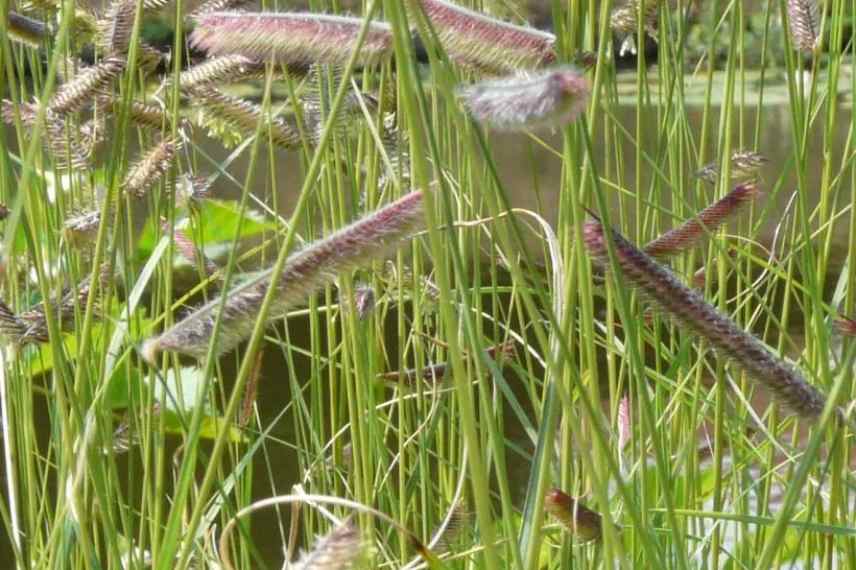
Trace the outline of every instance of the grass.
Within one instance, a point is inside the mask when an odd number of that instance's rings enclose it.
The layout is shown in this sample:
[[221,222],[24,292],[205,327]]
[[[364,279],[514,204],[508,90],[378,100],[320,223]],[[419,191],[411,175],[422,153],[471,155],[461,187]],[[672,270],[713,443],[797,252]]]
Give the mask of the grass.
[[[444,4],[431,0],[428,16],[395,0],[364,1],[332,38],[283,57],[303,36],[276,37],[282,22],[264,26],[281,57],[263,73],[250,59],[213,70],[218,84],[183,90],[178,77],[188,64],[206,61],[188,39],[191,8],[180,0],[165,7],[154,1],[113,29],[72,3],[2,8],[49,24],[50,34],[18,17],[0,21],[0,93],[7,101],[0,139],[0,199],[6,206],[0,315],[3,460],[0,560],[14,568],[275,568],[309,550],[295,567],[486,568],[842,568],[856,565],[850,408],[856,346],[839,319],[856,315],[856,236],[852,46],[856,12],[844,0],[829,0],[820,12],[820,49],[811,53],[813,26],[809,0],[799,5],[800,26],[789,27],[794,2],[683,4],[659,10],[656,53],[643,49],[650,21],[636,21],[637,58],[618,58],[622,38],[610,30],[611,4],[548,2],[555,35],[494,36],[496,27],[461,35]],[[622,269],[623,241],[607,238],[597,260],[586,246],[586,221],[595,216],[641,247],[679,226],[759,172],[756,193],[722,226],[693,224],[692,243],[657,259],[725,316],[794,366],[827,402],[799,419],[722,348],[722,338],[697,336],[667,314],[674,302],[646,298]],[[283,316],[277,275],[294,279],[294,254],[414,189],[424,192],[425,222],[393,247],[318,279]],[[258,292],[240,327],[217,310],[192,359],[166,350],[154,359],[146,344],[202,306],[227,307],[238,285]],[[592,93],[578,117],[572,91],[539,92],[547,73],[523,87],[513,78],[469,91],[472,114],[465,112],[460,89],[513,67],[591,60],[583,76]],[[99,96],[69,88],[68,58],[84,54],[100,32],[98,60],[117,52],[123,65],[100,82]],[[171,59],[146,68],[145,25],[159,15],[177,22]],[[496,133],[472,118],[510,108],[515,135]],[[521,16],[510,2],[466,6],[518,24]],[[256,56],[272,52],[270,45],[235,47],[248,37],[240,23],[227,48]],[[751,149],[770,160],[748,167],[731,156]],[[345,15],[338,2],[312,1],[309,11]],[[766,154],[771,132],[786,134],[785,153]],[[245,341],[222,355],[218,342]],[[557,126],[532,131],[530,118]],[[139,102],[155,105],[140,122]],[[208,32],[206,48],[223,38]],[[371,58],[357,48],[371,40]]]

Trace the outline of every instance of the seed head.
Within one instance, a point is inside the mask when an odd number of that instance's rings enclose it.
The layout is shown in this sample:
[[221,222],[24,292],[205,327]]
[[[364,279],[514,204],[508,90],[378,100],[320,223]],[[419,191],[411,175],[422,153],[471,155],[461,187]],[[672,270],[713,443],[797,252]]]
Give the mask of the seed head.
[[25,45],[36,48],[40,47],[43,40],[47,34],[47,28],[43,22],[10,11],[8,14],[7,25],[7,29],[10,39],[17,41]]
[[697,216],[689,220],[680,226],[669,231],[645,245],[644,252],[653,257],[664,257],[684,251],[693,246],[707,235],[713,232],[731,217],[735,215],[744,205],[750,202],[760,195],[758,188],[753,184],[743,184],[736,187],[721,199],[699,212]]
[[[760,168],[767,164],[769,160],[761,154],[754,151],[735,151],[730,158],[730,164],[729,173],[732,179],[741,180],[747,180],[756,177]],[[706,165],[696,172],[697,177],[711,183],[716,183],[719,176],[720,169],[718,163],[714,162]]]
[[793,45],[799,51],[810,54],[816,51],[820,46],[821,37],[820,32],[821,19],[818,5],[816,0],[788,0],[788,20]]
[[856,320],[848,317],[843,316],[839,316],[834,322],[835,327],[839,333],[845,336],[856,336]]
[[[356,46],[356,41],[363,23],[363,19],[305,13],[268,13],[214,12],[197,16],[197,25],[190,37],[191,45],[212,55],[238,54],[256,60],[273,60],[287,64],[306,65],[314,63],[329,64],[345,64]],[[392,55],[392,32],[388,24],[372,22],[359,55],[360,63],[367,64],[377,63]]]
[[[625,281],[640,291],[681,326],[706,340],[723,356],[732,360],[746,371],[749,376],[794,414],[805,419],[817,418],[825,406],[825,396],[805,380],[799,371],[771,352],[760,340],[738,327],[736,323],[705,301],[699,293],[683,284],[672,272],[632,245],[617,232],[613,232],[616,260]],[[586,247],[595,259],[603,263],[607,262],[607,246],[604,228],[599,221],[591,220],[585,223],[583,234]]]
[[92,101],[96,92],[103,90],[119,76],[124,68],[125,62],[123,58],[109,57],[96,64],[85,69],[67,83],[63,84],[48,104],[48,112],[55,114],[61,114],[72,113],[80,110]]
[[[259,310],[269,289],[275,288],[270,313],[272,318],[279,317],[322,287],[332,282],[338,274],[359,268],[393,251],[420,226],[423,218],[423,197],[421,192],[413,192],[377,211],[292,255],[288,258],[280,275],[274,276],[270,268],[259,277],[227,293],[221,318],[222,330],[215,354],[221,354],[235,347],[252,333]],[[162,351],[173,351],[201,358],[205,358],[218,315],[221,299],[215,299],[197,310],[158,337],[147,340],[142,349],[143,355],[150,363],[156,362],[157,354]]]
[[584,111],[590,96],[590,83],[573,67],[560,67],[523,76],[484,81],[461,89],[458,94],[463,106],[476,120],[498,130],[515,131],[543,128],[561,128],[574,120]]
[[168,171],[173,162],[178,145],[173,139],[165,139],[148,150],[138,162],[133,166],[123,182],[123,189],[131,196],[138,198],[144,197],[146,191],[157,183]]
[[585,541],[600,540],[602,535],[602,516],[589,509],[577,500],[558,489],[553,489],[545,496],[545,510],[557,519],[569,532]]
[[[224,93],[209,86],[200,86],[192,90],[192,94],[203,104],[205,112],[208,116],[225,121],[239,130],[246,136],[250,136],[254,134],[259,123],[263,121],[269,126],[271,139],[274,144],[283,148],[289,149],[298,147],[301,142],[299,129],[291,125],[282,117],[270,116],[264,112],[262,107],[245,100]],[[267,135],[264,129],[262,134]]]
[[415,0],[430,21],[437,34],[440,43],[453,61],[461,65],[496,74],[510,73],[516,70],[529,70],[553,63],[556,59],[554,35],[528,27],[513,25],[443,0]]
[[295,570],[346,570],[351,569],[361,554],[363,545],[358,528],[353,521],[347,521],[323,537],[317,540],[312,550],[303,554],[300,559],[294,566]]
[[375,305],[375,293],[373,287],[367,284],[363,284],[354,288],[354,304],[358,319],[363,320],[371,313]]
[[[264,64],[240,55],[225,55],[212,58],[187,69],[180,74],[180,85],[182,89],[192,89],[197,86],[239,82],[246,79],[259,77],[264,75]],[[163,84],[167,85],[172,82],[169,77]]]

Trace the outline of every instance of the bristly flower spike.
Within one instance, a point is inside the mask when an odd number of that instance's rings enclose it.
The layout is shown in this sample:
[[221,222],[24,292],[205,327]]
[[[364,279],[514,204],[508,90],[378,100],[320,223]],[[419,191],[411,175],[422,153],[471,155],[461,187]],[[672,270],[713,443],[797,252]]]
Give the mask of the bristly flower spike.
[[[704,300],[699,293],[683,284],[672,272],[632,245],[617,232],[613,231],[612,236],[617,264],[625,281],[636,287],[650,300],[679,324],[708,342],[722,355],[732,360],[746,371],[748,375],[789,410],[805,420],[818,417],[824,408],[826,397],[804,379],[799,371],[771,352],[764,343],[742,329],[733,321]],[[590,220],[585,223],[583,234],[586,247],[598,262],[608,263],[606,233],[600,221]]]
[[125,64],[124,59],[116,57],[109,57],[94,65],[83,70],[70,81],[62,85],[48,104],[48,112],[58,114],[73,113],[88,105],[93,99],[95,94],[109,85],[123,71]]
[[10,39],[17,41],[28,46],[38,48],[47,34],[47,28],[43,22],[10,11],[8,14],[7,25],[7,29]]
[[602,533],[602,516],[583,505],[582,503],[558,489],[552,489],[545,497],[545,510],[553,516],[572,534],[586,541],[600,540]]
[[[191,45],[212,55],[238,54],[256,60],[274,60],[285,64],[304,65],[315,63],[326,64],[345,64],[355,47],[363,19],[305,13],[269,13],[214,12],[196,17],[197,25],[190,37]],[[359,54],[359,62],[363,64],[378,63],[392,55],[392,31],[387,23],[372,22]]]
[[159,352],[172,351],[190,355],[200,359],[206,357],[221,303],[223,307],[221,332],[215,354],[221,354],[235,347],[252,333],[259,310],[269,289],[275,288],[269,314],[271,318],[281,317],[290,309],[335,279],[338,274],[359,268],[396,250],[404,239],[408,239],[423,222],[423,194],[417,191],[406,196],[291,255],[279,276],[273,276],[270,268],[259,277],[225,294],[225,302],[217,298],[203,306],[159,336],[146,341],[142,349],[143,356],[151,363],[155,363]]
[[494,80],[489,80],[459,89],[458,95],[463,106],[475,120],[497,130],[506,131],[519,131],[543,128],[561,128],[574,120],[583,113],[589,100],[591,87],[587,79],[574,67],[558,67],[524,76],[515,76]]
[[819,8],[816,0],[788,0],[788,16],[790,33],[794,47],[799,51],[810,54],[814,52],[819,48],[821,39],[820,32],[820,26],[821,22]]
[[165,139],[147,151],[139,161],[133,166],[123,182],[123,189],[129,195],[136,198],[144,197],[146,191],[153,186],[166,174],[174,159],[179,145],[172,139]]
[[[181,89],[190,89],[203,85],[210,85],[226,83],[230,83],[264,75],[264,64],[241,55],[225,55],[209,59],[180,73],[179,80]],[[164,84],[170,84],[170,78]]]
[[413,0],[425,13],[437,34],[438,40],[453,61],[461,65],[498,74],[508,73],[518,70],[529,70],[553,63],[556,59],[554,35],[533,28],[513,25],[443,0]]
[[753,184],[743,184],[736,187],[722,198],[700,212],[694,217],[680,226],[669,231],[645,245],[644,252],[653,257],[663,257],[684,251],[694,245],[710,233],[714,231],[728,219],[734,215],[746,204],[750,202],[760,195],[758,188]]

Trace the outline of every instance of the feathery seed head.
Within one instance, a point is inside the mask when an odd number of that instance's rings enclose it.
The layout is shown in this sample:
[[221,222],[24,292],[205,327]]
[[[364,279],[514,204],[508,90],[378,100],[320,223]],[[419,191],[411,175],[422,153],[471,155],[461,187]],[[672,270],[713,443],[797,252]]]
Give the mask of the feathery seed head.
[[655,38],[657,35],[657,24],[660,0],[645,0],[645,4],[643,9],[641,0],[627,0],[626,4],[614,8],[610,18],[610,26],[613,31],[621,35],[626,35],[635,34],[638,30],[638,26],[640,11],[643,18],[643,27],[648,34]]
[[345,522],[326,535],[317,540],[312,550],[304,553],[294,566],[295,570],[348,570],[354,567],[355,563],[362,553],[363,544],[358,527],[350,520]]
[[[289,256],[280,275],[274,276],[271,268],[255,279],[238,287],[227,293],[221,318],[222,329],[215,354],[221,354],[235,347],[252,333],[259,310],[269,289],[275,288],[269,318],[279,317],[322,287],[332,282],[338,274],[361,267],[392,252],[423,223],[423,194],[417,191],[409,194],[371,214]],[[150,362],[154,362],[160,351],[173,351],[201,358],[206,357],[221,301],[215,299],[197,310],[158,337],[144,343],[142,354]]]
[[375,293],[371,285],[364,284],[354,288],[354,303],[358,319],[363,320],[369,315],[374,308],[375,304]]
[[73,113],[80,110],[91,102],[95,93],[102,90],[121,74],[125,64],[124,59],[116,57],[108,57],[100,62],[83,70],[70,81],[62,85],[48,104],[48,112],[59,114]]
[[561,128],[574,120],[584,111],[589,99],[591,88],[588,80],[572,67],[559,67],[523,76],[485,81],[459,89],[458,94],[462,104],[474,119],[497,130],[516,131],[543,128]]
[[556,59],[554,35],[536,29],[507,23],[443,0],[414,0],[422,9],[434,28],[440,43],[453,61],[461,65],[497,74],[507,73],[522,69],[532,69],[553,63]]
[[[197,25],[190,37],[190,44],[213,55],[238,54],[256,60],[273,60],[287,64],[302,65],[315,63],[338,64],[346,63],[356,45],[356,41],[363,23],[363,19],[305,13],[268,13],[215,12],[197,16]],[[392,31],[387,23],[372,22],[360,52],[359,61],[364,64],[378,63],[392,54]]]
[[820,32],[821,18],[818,4],[816,0],[788,0],[788,20],[793,45],[799,51],[810,54],[819,49],[821,40]]
[[669,231],[645,245],[644,250],[648,255],[655,257],[662,257],[676,254],[693,246],[707,235],[713,232],[726,221],[733,216],[746,204],[762,194],[754,184],[743,184],[736,187],[721,199],[699,212],[697,216],[689,220],[680,226]]
[[94,243],[95,239],[101,219],[101,214],[100,209],[76,214],[67,218],[64,223],[64,235],[71,245],[75,247],[88,246]]
[[123,189],[130,195],[137,198],[143,197],[146,191],[157,183],[168,171],[174,159],[179,146],[173,139],[165,139],[146,152],[140,160],[133,166],[123,182]]
[[[241,55],[225,55],[206,60],[181,72],[179,81],[182,89],[190,89],[202,85],[230,83],[264,75],[264,64]],[[164,81],[165,86],[171,84],[171,77]]]
[[[794,414],[805,419],[817,418],[825,404],[825,396],[805,380],[799,371],[771,352],[764,343],[742,329],[733,321],[704,300],[699,293],[685,285],[668,269],[631,244],[617,232],[612,231],[617,266],[621,271],[624,281],[635,287],[680,325],[696,335],[702,337],[721,354],[743,368],[749,376]],[[583,235],[586,248],[595,259],[603,263],[608,262],[605,231],[600,221],[590,220],[584,224]]]
[[572,534],[586,541],[599,540],[602,534],[602,520],[601,515],[589,509],[577,500],[558,489],[553,489],[546,494],[544,505],[545,510],[553,516]]

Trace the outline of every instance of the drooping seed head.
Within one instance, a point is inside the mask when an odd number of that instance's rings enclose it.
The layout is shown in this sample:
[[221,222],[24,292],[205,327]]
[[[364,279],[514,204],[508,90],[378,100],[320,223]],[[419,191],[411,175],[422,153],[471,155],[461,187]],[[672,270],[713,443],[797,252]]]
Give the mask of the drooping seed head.
[[554,35],[536,29],[507,23],[443,0],[411,0],[423,10],[437,34],[438,40],[453,61],[461,65],[496,74],[510,73],[516,70],[529,70],[553,63],[556,59]]
[[[182,72],[179,77],[179,82],[182,89],[192,89],[199,86],[232,83],[251,78],[264,77],[264,64],[241,55],[225,55],[212,58],[191,67]],[[163,83],[167,86],[171,84],[171,78],[167,78]]]
[[293,567],[297,570],[350,570],[362,553],[363,544],[358,527],[351,519],[342,524],[326,535],[317,540],[311,551],[305,552]]
[[835,329],[842,335],[847,336],[856,336],[856,319],[851,318],[843,316],[839,316],[834,322]]
[[[197,25],[190,37],[191,45],[212,55],[238,54],[256,60],[272,60],[291,65],[326,64],[345,64],[356,46],[356,41],[363,23],[363,19],[305,13],[268,13],[215,12],[201,15],[197,19]],[[372,22],[359,54],[359,62],[367,65],[380,62],[392,55],[392,31],[387,23]]]
[[[319,289],[333,281],[338,274],[359,268],[393,251],[421,225],[423,220],[423,196],[421,192],[412,192],[406,196],[289,256],[280,275],[275,276],[272,269],[227,293],[221,317],[221,334],[214,354],[218,355],[235,347],[252,333],[261,306],[270,288],[274,288],[269,318],[282,317],[287,310],[304,301]],[[142,348],[142,355],[151,363],[155,363],[159,352],[173,351],[201,358],[206,357],[222,300],[214,299],[157,337],[146,341]]]
[[602,533],[602,516],[586,507],[582,503],[558,489],[552,489],[545,497],[545,510],[557,519],[567,531],[585,541],[600,540]]
[[791,39],[794,46],[798,51],[810,54],[816,51],[820,46],[821,39],[820,32],[821,19],[817,0],[788,0],[788,17]]
[[39,48],[47,33],[47,28],[43,22],[24,16],[15,12],[9,11],[7,21],[7,29],[10,39],[17,41],[31,47]]
[[354,288],[354,304],[357,316],[359,320],[363,320],[373,311],[375,304],[375,295],[374,288],[367,284],[363,284]]
[[[798,370],[771,352],[764,343],[742,329],[732,320],[705,301],[698,292],[686,286],[668,269],[631,244],[614,230],[612,235],[617,266],[621,270],[623,282],[635,287],[682,327],[707,341],[721,355],[733,361],[746,371],[747,375],[765,389],[788,410],[805,419],[818,418],[824,407],[826,398],[804,378]],[[599,263],[609,262],[605,230],[599,221],[591,220],[584,224],[583,235],[586,248]]]
[[114,81],[123,71],[125,64],[124,59],[117,57],[108,57],[100,62],[83,70],[70,81],[62,85],[48,104],[48,112],[56,114],[63,114],[76,112],[86,106],[93,100],[96,93],[104,89]]
[[144,196],[146,191],[156,184],[168,171],[173,162],[178,145],[173,139],[165,139],[148,150],[143,156],[130,170],[123,183],[123,190],[132,197],[140,198]]
[[693,246],[706,236],[712,233],[725,222],[732,217],[745,205],[762,194],[754,184],[743,184],[736,187],[721,199],[704,209],[695,217],[689,220],[680,226],[669,231],[645,245],[644,250],[648,255],[655,257],[664,257],[684,251]]
[[642,0],[628,0],[622,5],[614,8],[610,18],[610,26],[612,30],[620,35],[627,35],[637,33],[640,11],[643,19],[643,28],[647,33],[653,37],[657,37],[657,24],[660,0],[645,0],[643,8],[642,4]]
[[497,130],[508,131],[518,131],[543,128],[561,128],[576,119],[585,109],[589,99],[591,88],[588,80],[573,67],[560,67],[524,76],[485,81],[461,88],[458,93],[461,103],[474,119]]

